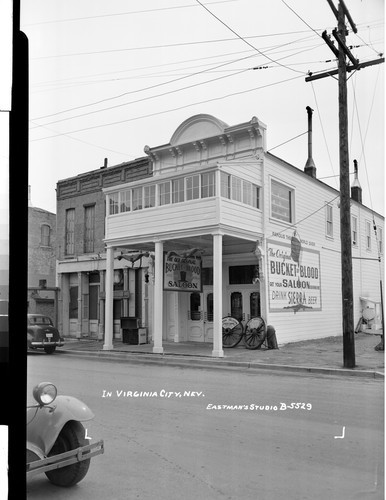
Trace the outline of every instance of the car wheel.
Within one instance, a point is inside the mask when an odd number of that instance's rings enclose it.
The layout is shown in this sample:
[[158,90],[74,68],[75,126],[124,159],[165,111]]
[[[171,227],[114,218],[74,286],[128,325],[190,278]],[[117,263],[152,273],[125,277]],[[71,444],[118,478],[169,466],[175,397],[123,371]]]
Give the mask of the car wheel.
[[[81,423],[73,421],[69,421],[63,428],[48,456],[54,456],[83,446],[89,443],[85,440],[85,429]],[[58,486],[67,487],[73,486],[83,479],[87,473],[90,463],[90,459],[87,459],[65,467],[56,469],[45,473],[50,482]]]
[[47,354],[51,354],[55,351],[56,347],[57,346],[47,346],[49,347],[45,347],[44,349]]

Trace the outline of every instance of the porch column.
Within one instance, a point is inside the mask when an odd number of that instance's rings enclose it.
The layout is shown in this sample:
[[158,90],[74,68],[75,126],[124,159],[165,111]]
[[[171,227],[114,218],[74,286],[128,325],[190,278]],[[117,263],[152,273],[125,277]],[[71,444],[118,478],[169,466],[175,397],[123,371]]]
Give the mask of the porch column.
[[214,299],[213,308],[214,306],[213,315],[213,344],[212,357],[224,357],[224,354],[222,342],[222,319],[223,315],[222,308],[222,234],[213,234],[213,285]]
[[76,338],[80,339],[82,336],[82,327],[83,305],[83,287],[82,272],[78,272],[77,274],[78,278],[78,310],[77,327]]
[[155,277],[154,288],[153,331],[153,353],[158,353],[163,354],[162,340],[163,334],[163,241],[155,241]]
[[103,350],[113,350],[113,289],[114,267],[114,247],[107,247],[106,254],[106,268],[105,291],[105,336],[104,341]]

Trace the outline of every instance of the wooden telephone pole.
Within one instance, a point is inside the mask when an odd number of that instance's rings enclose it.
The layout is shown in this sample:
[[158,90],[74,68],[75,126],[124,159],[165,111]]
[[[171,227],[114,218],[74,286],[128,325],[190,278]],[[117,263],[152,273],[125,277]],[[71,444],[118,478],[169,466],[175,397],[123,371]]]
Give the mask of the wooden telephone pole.
[[[355,368],[355,352],[353,302],[352,255],[352,246],[350,200],[349,160],[348,147],[348,124],[347,101],[347,72],[360,69],[363,67],[384,62],[384,58],[379,59],[362,64],[353,56],[346,44],[346,29],[345,22],[347,17],[353,31],[357,34],[357,29],[343,0],[339,0],[339,6],[337,10],[332,0],[327,0],[338,21],[338,29],[334,29],[332,33],[338,44],[338,50],[325,31],[322,36],[326,43],[338,59],[338,69],[318,75],[312,75],[306,78],[306,82],[338,74],[339,123],[340,171],[340,226],[341,248],[342,309],[343,345],[343,354],[344,368]],[[350,58],[352,66],[346,64],[346,58]]]

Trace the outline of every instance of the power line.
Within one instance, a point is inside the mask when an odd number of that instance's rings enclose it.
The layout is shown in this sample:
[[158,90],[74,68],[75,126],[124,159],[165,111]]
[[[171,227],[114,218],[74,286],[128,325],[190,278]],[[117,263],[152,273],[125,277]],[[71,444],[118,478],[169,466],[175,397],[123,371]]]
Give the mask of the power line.
[[315,33],[317,34],[317,36],[321,37],[318,32],[307,23],[298,13],[283,0],[282,1],[282,3],[290,10],[306,25]]
[[267,150],[267,152],[273,151],[272,150],[277,148],[292,141],[293,140],[298,138],[308,133],[308,131],[306,131],[302,133],[282,143],[274,147]]
[[[190,42],[182,42],[170,44],[154,45],[149,46],[131,47],[119,49],[114,49],[95,51],[73,53],[34,57],[30,60],[37,60],[54,58],[78,56],[95,55],[138,50],[161,49],[173,47],[178,47],[194,45],[198,45],[212,43],[235,42],[233,41],[241,40],[239,36],[236,38],[230,38],[206,40],[202,40]],[[288,36],[289,34],[304,33],[307,31],[295,31],[293,32],[283,32],[272,34],[268,34],[249,36],[242,38],[241,39],[245,41],[248,39],[261,38],[277,36]],[[250,45],[256,52],[258,49],[252,45]]]
[[[86,20],[103,18],[129,15],[138,14],[161,11],[180,9],[186,8],[197,7],[194,3],[190,5],[180,6],[167,7],[134,11],[118,13],[111,14],[107,14],[92,16],[88,16],[73,18],[69,18],[60,20],[44,21],[33,23],[23,24],[23,27],[57,23],[68,22],[81,21]],[[211,2],[211,4],[224,3],[228,3],[233,2],[238,0],[222,0],[220,1]]]
[[248,37],[242,37],[234,30],[217,16],[213,13],[203,4],[198,0],[195,1],[200,5],[211,15],[233,33],[241,40],[248,45],[258,52],[260,54],[270,60],[270,61],[294,72],[305,74],[301,72],[292,68],[288,68],[287,66],[281,64],[268,56],[257,48],[251,44],[245,39]]
[[194,84],[184,87],[177,89],[172,90],[159,94],[142,98],[126,103],[120,104],[97,110],[91,111],[77,115],[49,122],[46,124],[51,124],[66,121],[85,116],[98,113],[109,110],[118,108],[132,104],[134,104],[156,98],[161,97],[199,86],[216,81],[231,77],[243,73],[250,69],[245,69],[230,75],[221,76],[207,81]]
[[[123,97],[127,95],[148,90],[162,86],[172,83],[194,76],[208,72],[208,70],[206,69],[201,71],[171,80],[140,89],[127,92],[114,96],[90,103],[60,111],[47,115],[32,118],[35,120],[47,118],[61,114],[67,112],[74,111],[78,109],[82,109],[87,107]],[[225,62],[213,67],[212,69],[216,69],[241,61],[254,57],[255,57],[255,54],[236,59],[232,61]],[[286,42],[285,44],[273,47],[276,48],[283,46],[288,45]],[[115,106],[111,107],[105,109],[111,109]],[[281,59],[287,58],[286,56]]]
[[[214,101],[221,100],[231,97],[251,92],[265,88],[277,85],[302,78],[302,75],[280,81],[249,89],[206,100],[194,103],[191,103],[186,105],[171,109],[140,116],[118,121],[104,124],[97,125],[76,130],[67,132],[68,133],[76,133],[93,129],[100,128],[107,126],[115,125],[128,122],[172,112],[203,104]],[[42,138],[38,139],[32,139],[31,142],[54,138],[62,135],[61,133],[56,135]]]

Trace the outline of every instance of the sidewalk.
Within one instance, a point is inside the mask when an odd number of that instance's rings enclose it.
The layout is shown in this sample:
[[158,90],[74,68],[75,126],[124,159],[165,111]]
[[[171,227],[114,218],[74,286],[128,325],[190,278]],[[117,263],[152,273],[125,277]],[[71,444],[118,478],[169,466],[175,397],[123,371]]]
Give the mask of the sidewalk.
[[275,350],[269,350],[264,347],[257,350],[247,350],[242,342],[236,347],[224,349],[224,358],[212,358],[212,343],[185,342],[177,343],[167,342],[163,343],[164,354],[153,354],[153,344],[131,345],[125,344],[118,340],[114,340],[114,347],[112,351],[103,350],[103,341],[90,339],[65,339],[65,346],[58,349],[56,353],[66,353],[72,355],[97,357],[111,359],[125,359],[131,362],[149,362],[179,366],[184,365],[215,368],[243,368],[299,371],[316,373],[363,376],[373,378],[384,378],[384,352],[374,350],[381,340],[380,331],[375,334],[368,334],[361,332],[355,334],[355,356],[356,366],[352,369],[343,368],[343,342],[342,337],[329,337],[322,339],[288,343]]

